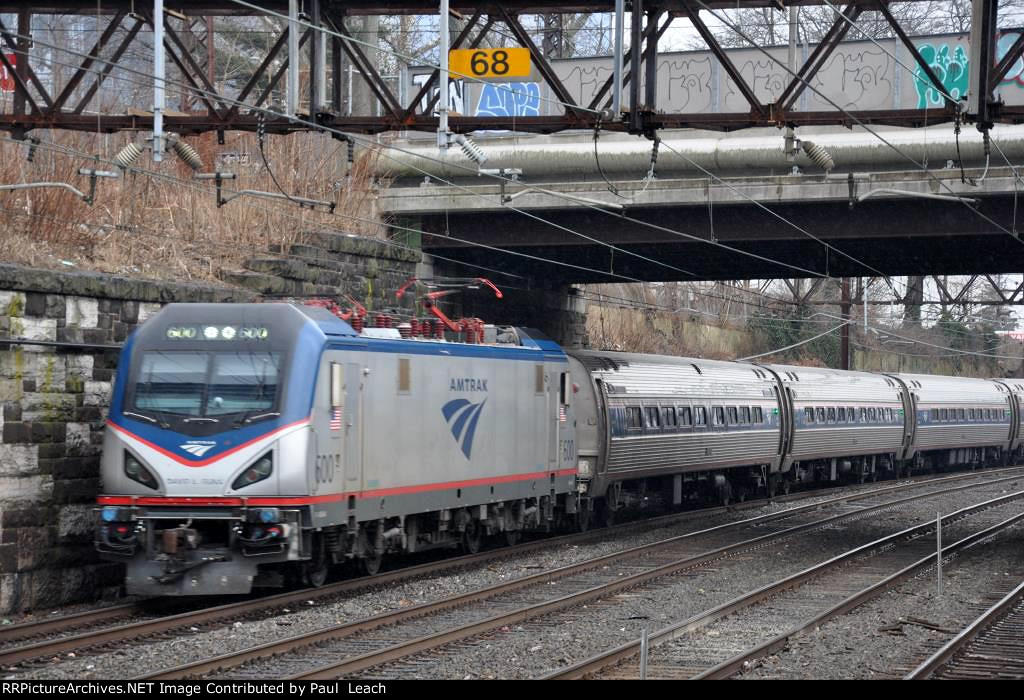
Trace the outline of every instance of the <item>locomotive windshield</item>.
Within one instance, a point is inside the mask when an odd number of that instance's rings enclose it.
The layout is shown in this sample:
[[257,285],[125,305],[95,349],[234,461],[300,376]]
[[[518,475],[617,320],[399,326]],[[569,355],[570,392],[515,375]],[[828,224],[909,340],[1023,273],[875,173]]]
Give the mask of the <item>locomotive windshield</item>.
[[233,414],[273,410],[277,400],[281,353],[276,352],[186,351],[146,351],[142,355],[134,389],[133,405],[135,410],[145,413],[159,413],[190,417],[215,417]]

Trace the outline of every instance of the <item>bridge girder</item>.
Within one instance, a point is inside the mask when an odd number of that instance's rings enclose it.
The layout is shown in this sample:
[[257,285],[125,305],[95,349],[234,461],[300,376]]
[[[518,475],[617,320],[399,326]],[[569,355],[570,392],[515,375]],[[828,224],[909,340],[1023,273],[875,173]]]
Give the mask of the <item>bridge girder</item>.
[[[501,26],[531,52],[534,64],[564,108],[562,115],[450,118],[450,128],[457,132],[512,129],[525,132],[550,133],[568,129],[595,128],[648,134],[664,128],[695,128],[728,131],[758,126],[787,126],[876,124],[914,127],[956,119],[959,106],[947,99],[942,109],[794,111],[796,100],[824,65],[862,11],[879,11],[893,29],[914,61],[943,94],[942,84],[888,10],[889,0],[853,0],[845,4],[843,13],[773,103],[762,103],[701,18],[700,10],[821,5],[825,0],[633,0],[632,9],[639,55],[624,55],[625,114],[608,115],[610,79],[587,105],[576,104],[522,24],[522,15],[567,12],[610,12],[614,0],[516,0],[481,2],[453,0],[452,9],[470,19],[452,46],[478,46],[485,35]],[[167,0],[165,51],[178,70],[190,113],[165,115],[166,128],[182,133],[237,130],[277,133],[327,129],[368,134],[400,130],[436,131],[438,120],[431,114],[436,98],[422,102],[438,79],[437,70],[408,104],[400,104],[359,43],[352,40],[345,20],[360,15],[436,14],[436,3],[429,0],[302,0],[307,17],[319,17],[328,36],[304,27],[302,44],[329,43],[332,70],[324,72],[326,84],[320,85],[319,71],[311,71],[304,90],[311,107],[295,119],[266,113],[269,96],[287,72],[286,30],[272,42],[247,82],[228,91],[210,76],[207,61],[198,56],[188,35],[197,18],[221,16],[262,16],[287,13],[287,0],[262,0],[243,4],[230,0]],[[0,25],[0,65],[11,75],[15,95],[0,114],[0,129],[20,134],[37,128],[109,132],[152,129],[153,120],[147,98],[119,114],[97,109],[96,90],[153,20],[139,0],[83,0],[50,0],[36,5],[0,0],[0,12],[17,15],[16,27]],[[748,113],[674,113],[657,110],[656,81],[649,80],[660,40],[673,18],[687,17],[750,104]],[[36,18],[57,14],[105,17],[106,24],[91,51],[75,53],[61,47],[48,47],[76,66],[59,90],[44,84],[37,70],[44,59],[31,49]],[[1024,53],[1024,34],[986,75],[989,89],[981,106],[983,123],[1024,123],[1024,107],[1009,107],[991,100],[993,89]],[[341,108],[343,88],[339,67],[342,54],[357,67],[376,99],[381,113],[345,115]],[[973,0],[989,9],[986,18],[994,19],[994,0]],[[632,77],[642,71],[648,76],[643,85]],[[990,54],[995,41],[984,42]],[[985,25],[995,32],[995,21]],[[974,114],[959,115],[969,121]]]

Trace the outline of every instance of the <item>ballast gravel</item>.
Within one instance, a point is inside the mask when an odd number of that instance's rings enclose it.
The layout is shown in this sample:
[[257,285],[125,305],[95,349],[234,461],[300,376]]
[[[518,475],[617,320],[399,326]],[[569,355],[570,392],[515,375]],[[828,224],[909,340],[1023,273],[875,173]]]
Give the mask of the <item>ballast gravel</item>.
[[[843,550],[929,518],[939,509],[946,511],[1019,488],[1010,483],[944,496],[800,537],[684,576],[673,577],[635,594],[628,593],[559,616],[548,616],[511,629],[498,630],[419,666],[408,677],[459,678],[529,678],[637,637],[643,625],[653,629],[686,617]],[[207,658],[259,644],[454,595],[684,533],[805,503],[796,504],[770,505],[740,514],[719,514],[665,528],[592,544],[553,547],[518,559],[493,562],[478,568],[365,590],[343,600],[321,603],[310,601],[280,614],[277,610],[263,619],[188,630],[171,639],[143,640],[109,650],[90,650],[6,670],[5,678],[36,679],[129,678],[136,675]]]

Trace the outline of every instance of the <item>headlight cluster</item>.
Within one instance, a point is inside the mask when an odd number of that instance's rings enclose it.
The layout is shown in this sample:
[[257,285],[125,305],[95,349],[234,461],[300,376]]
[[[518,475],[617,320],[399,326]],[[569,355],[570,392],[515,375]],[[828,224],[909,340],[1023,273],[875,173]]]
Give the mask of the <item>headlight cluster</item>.
[[149,488],[154,490],[158,490],[158,482],[154,475],[137,459],[130,452],[125,452],[124,465],[124,473],[128,478]]
[[233,482],[231,488],[237,490],[267,479],[272,474],[273,468],[273,463],[271,453],[267,453],[242,472]]

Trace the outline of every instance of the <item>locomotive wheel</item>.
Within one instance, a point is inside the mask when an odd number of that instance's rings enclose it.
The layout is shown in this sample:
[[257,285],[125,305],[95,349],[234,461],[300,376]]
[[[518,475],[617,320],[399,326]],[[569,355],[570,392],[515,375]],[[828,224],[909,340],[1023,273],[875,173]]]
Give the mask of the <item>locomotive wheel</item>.
[[482,533],[479,524],[476,520],[470,520],[467,524],[463,536],[463,547],[468,554],[476,554],[480,551],[482,540]]

